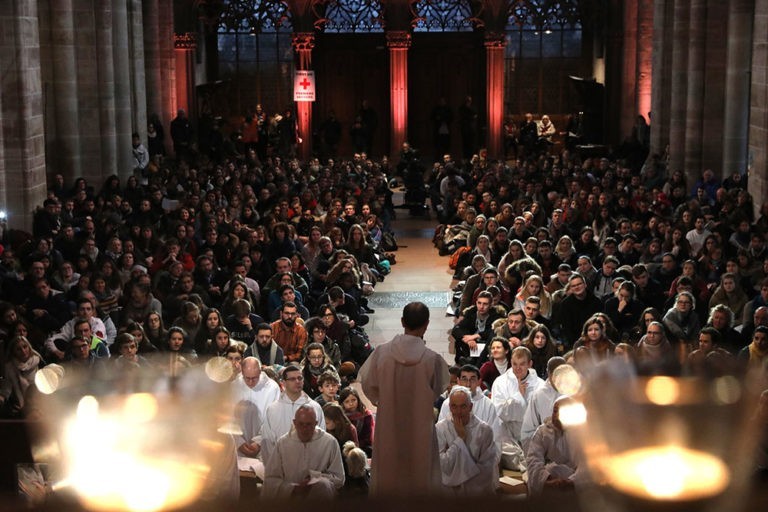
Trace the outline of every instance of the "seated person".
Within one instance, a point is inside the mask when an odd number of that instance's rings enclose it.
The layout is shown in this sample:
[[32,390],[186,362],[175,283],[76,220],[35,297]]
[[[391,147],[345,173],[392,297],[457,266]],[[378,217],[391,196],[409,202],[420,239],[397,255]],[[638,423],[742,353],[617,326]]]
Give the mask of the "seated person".
[[442,482],[452,495],[480,495],[494,492],[497,484],[499,450],[495,442],[492,428],[473,414],[473,399],[469,389],[462,386],[455,386],[451,391],[448,398],[450,417],[438,421],[435,428],[438,444]]
[[547,490],[565,490],[574,488],[574,480],[578,467],[578,463],[573,451],[573,445],[559,418],[560,409],[572,403],[574,399],[564,396],[555,401],[551,416],[542,425],[538,427],[530,442],[526,458],[528,481],[528,490],[530,495],[538,495]]
[[296,411],[292,419],[293,428],[279,438],[275,445],[274,453],[267,461],[265,469],[265,480],[262,493],[265,498],[280,498],[295,497],[321,499],[329,499],[334,497],[345,481],[341,452],[335,438],[318,427],[318,417],[315,408],[303,404]]
[[248,346],[243,355],[243,359],[250,357],[257,357],[262,365],[274,367],[282,367],[285,363],[283,352],[282,348],[275,342],[272,336],[272,325],[262,322],[256,326],[256,338],[255,342]]

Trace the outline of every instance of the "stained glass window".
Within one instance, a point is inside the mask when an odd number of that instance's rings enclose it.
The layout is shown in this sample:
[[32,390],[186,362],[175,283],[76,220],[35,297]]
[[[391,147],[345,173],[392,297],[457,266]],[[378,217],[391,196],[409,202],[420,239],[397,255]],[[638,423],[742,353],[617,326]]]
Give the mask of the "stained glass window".
[[317,13],[319,20],[316,24],[326,32],[333,33],[346,33],[363,32],[368,33],[383,32],[382,15],[382,5],[380,0],[332,0],[317,7]]
[[219,32],[232,33],[260,33],[281,31],[291,31],[290,12],[286,3],[279,0],[226,0],[220,19]]
[[468,0],[422,0],[415,4],[416,22],[414,29],[417,32],[443,32],[472,31],[474,15],[472,9]]

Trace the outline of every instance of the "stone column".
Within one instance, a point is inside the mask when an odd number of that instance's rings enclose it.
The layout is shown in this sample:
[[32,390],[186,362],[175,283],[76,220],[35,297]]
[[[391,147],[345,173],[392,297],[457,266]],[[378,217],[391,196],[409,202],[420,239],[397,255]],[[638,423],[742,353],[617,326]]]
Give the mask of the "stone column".
[[142,7],[142,0],[129,0],[128,16],[130,68],[132,116],[131,123],[134,131],[138,132],[142,140],[146,145],[147,123],[147,100],[144,43],[144,33]]
[[[177,106],[175,68],[173,15],[173,0],[159,0],[159,21],[158,25],[159,43],[159,59],[162,101],[163,112],[161,116],[169,127],[171,120],[176,116]],[[166,143],[171,144],[170,130],[167,130]],[[191,121],[196,122],[194,118],[190,117]]]
[[623,5],[623,30],[622,37],[623,49],[621,63],[622,61],[619,128],[622,139],[629,135],[634,125],[634,121],[637,114],[637,78],[638,65],[637,61],[638,53],[638,0],[624,0]]
[[703,170],[702,165],[702,153],[703,111],[706,47],[706,23],[707,17],[706,0],[689,0],[690,4],[688,48],[688,68],[686,102],[685,143],[685,158],[684,169],[689,183],[696,181]]
[[684,170],[685,154],[686,104],[688,73],[688,28],[690,0],[674,0],[674,7],[671,68],[670,129],[669,140],[670,148],[669,171]]
[[33,211],[46,198],[45,152],[40,61],[40,40],[37,2],[25,0],[4,0],[0,4],[0,62],[4,63],[0,82],[0,171],[0,201],[8,213],[8,227],[31,231]]
[[96,56],[98,73],[98,98],[99,122],[98,127],[101,152],[101,165],[97,168],[86,166],[85,178],[95,187],[100,187],[105,177],[117,172],[117,148],[118,144],[116,130],[114,56],[113,51],[112,0],[97,0],[94,5],[95,13]]
[[754,203],[756,219],[759,214],[759,209],[768,196],[768,105],[765,99],[768,95],[768,31],[760,28],[768,26],[768,0],[755,0],[754,21],[754,26],[752,42],[752,53],[749,128],[749,152],[748,156],[749,170],[749,179],[748,183],[749,191],[755,199]]
[[723,141],[724,150],[723,159],[723,169],[725,177],[735,170],[745,174],[747,167],[748,123],[744,121],[749,117],[750,67],[752,53],[753,19],[755,0],[731,0],[729,4],[726,69],[725,111],[724,118]]
[[503,130],[505,78],[505,71],[504,64],[506,40],[503,34],[487,33],[485,37],[486,61],[486,80],[487,114],[488,126],[486,147],[488,152],[488,157],[492,159],[504,159]]
[[79,98],[75,34],[75,24],[72,0],[50,1],[50,34],[52,98],[54,118],[49,121],[47,131],[52,140],[48,141],[48,149],[52,151],[50,165],[51,170],[64,176],[67,183],[72,183],[74,179],[82,174],[80,126],[78,103]]
[[164,118],[164,111],[162,101],[160,63],[159,32],[159,0],[144,0],[142,5],[143,35],[143,44],[146,75],[146,92],[147,110],[149,114],[157,114],[163,122],[166,129],[166,139],[169,139],[168,126],[171,118]]
[[403,143],[408,139],[407,127],[408,117],[408,49],[411,44],[411,34],[407,31],[387,31],[386,37],[390,60],[390,95],[391,115],[390,158],[396,157],[399,153]]
[[175,69],[177,104],[177,108],[184,108],[192,117],[195,110],[194,79],[195,74],[194,69],[194,52],[196,48],[196,40],[195,33],[174,34]]
[[[301,160],[306,161],[311,157],[313,144],[312,129],[312,102],[304,101],[297,101],[297,119],[299,135],[302,141],[298,145],[297,155]],[[292,46],[298,58],[296,69],[304,71],[311,69],[311,61],[315,38],[314,33],[310,32],[297,32],[292,35]]]
[[649,122],[648,113],[651,109],[653,73],[653,49],[654,27],[654,0],[639,0],[638,4],[637,25],[637,68],[636,72],[637,78],[637,97],[636,101],[637,109],[636,114],[644,115]]
[[651,109],[652,117],[650,121],[651,129],[650,155],[663,152],[669,139],[670,99],[670,76],[672,40],[672,20],[670,4],[667,0],[655,0],[653,18],[654,28],[653,32],[652,79]]
[[131,174],[133,169],[131,145],[132,125],[132,109],[130,71],[131,73],[129,46],[129,22],[127,5],[125,0],[113,0],[113,47],[115,90],[115,106],[117,153],[116,171],[123,184]]

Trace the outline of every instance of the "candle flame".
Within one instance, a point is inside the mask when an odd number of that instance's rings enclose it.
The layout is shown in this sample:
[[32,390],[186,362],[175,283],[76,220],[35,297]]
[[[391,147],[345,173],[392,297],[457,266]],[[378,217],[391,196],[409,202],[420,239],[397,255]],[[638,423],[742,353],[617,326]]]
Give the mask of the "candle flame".
[[730,473],[722,460],[705,452],[674,446],[656,446],[626,451],[612,457],[606,465],[606,470],[609,481],[617,490],[640,497],[661,500],[696,500],[720,494],[729,485]]

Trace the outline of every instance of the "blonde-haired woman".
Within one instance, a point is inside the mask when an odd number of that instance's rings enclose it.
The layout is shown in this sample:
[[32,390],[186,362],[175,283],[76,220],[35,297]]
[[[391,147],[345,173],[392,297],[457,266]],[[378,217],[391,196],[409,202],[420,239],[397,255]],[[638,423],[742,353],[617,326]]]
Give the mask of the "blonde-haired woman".
[[526,299],[531,296],[536,296],[540,298],[540,314],[545,318],[550,318],[552,306],[552,299],[550,294],[545,289],[542,277],[532,273],[525,281],[516,294],[513,309],[524,309]]

